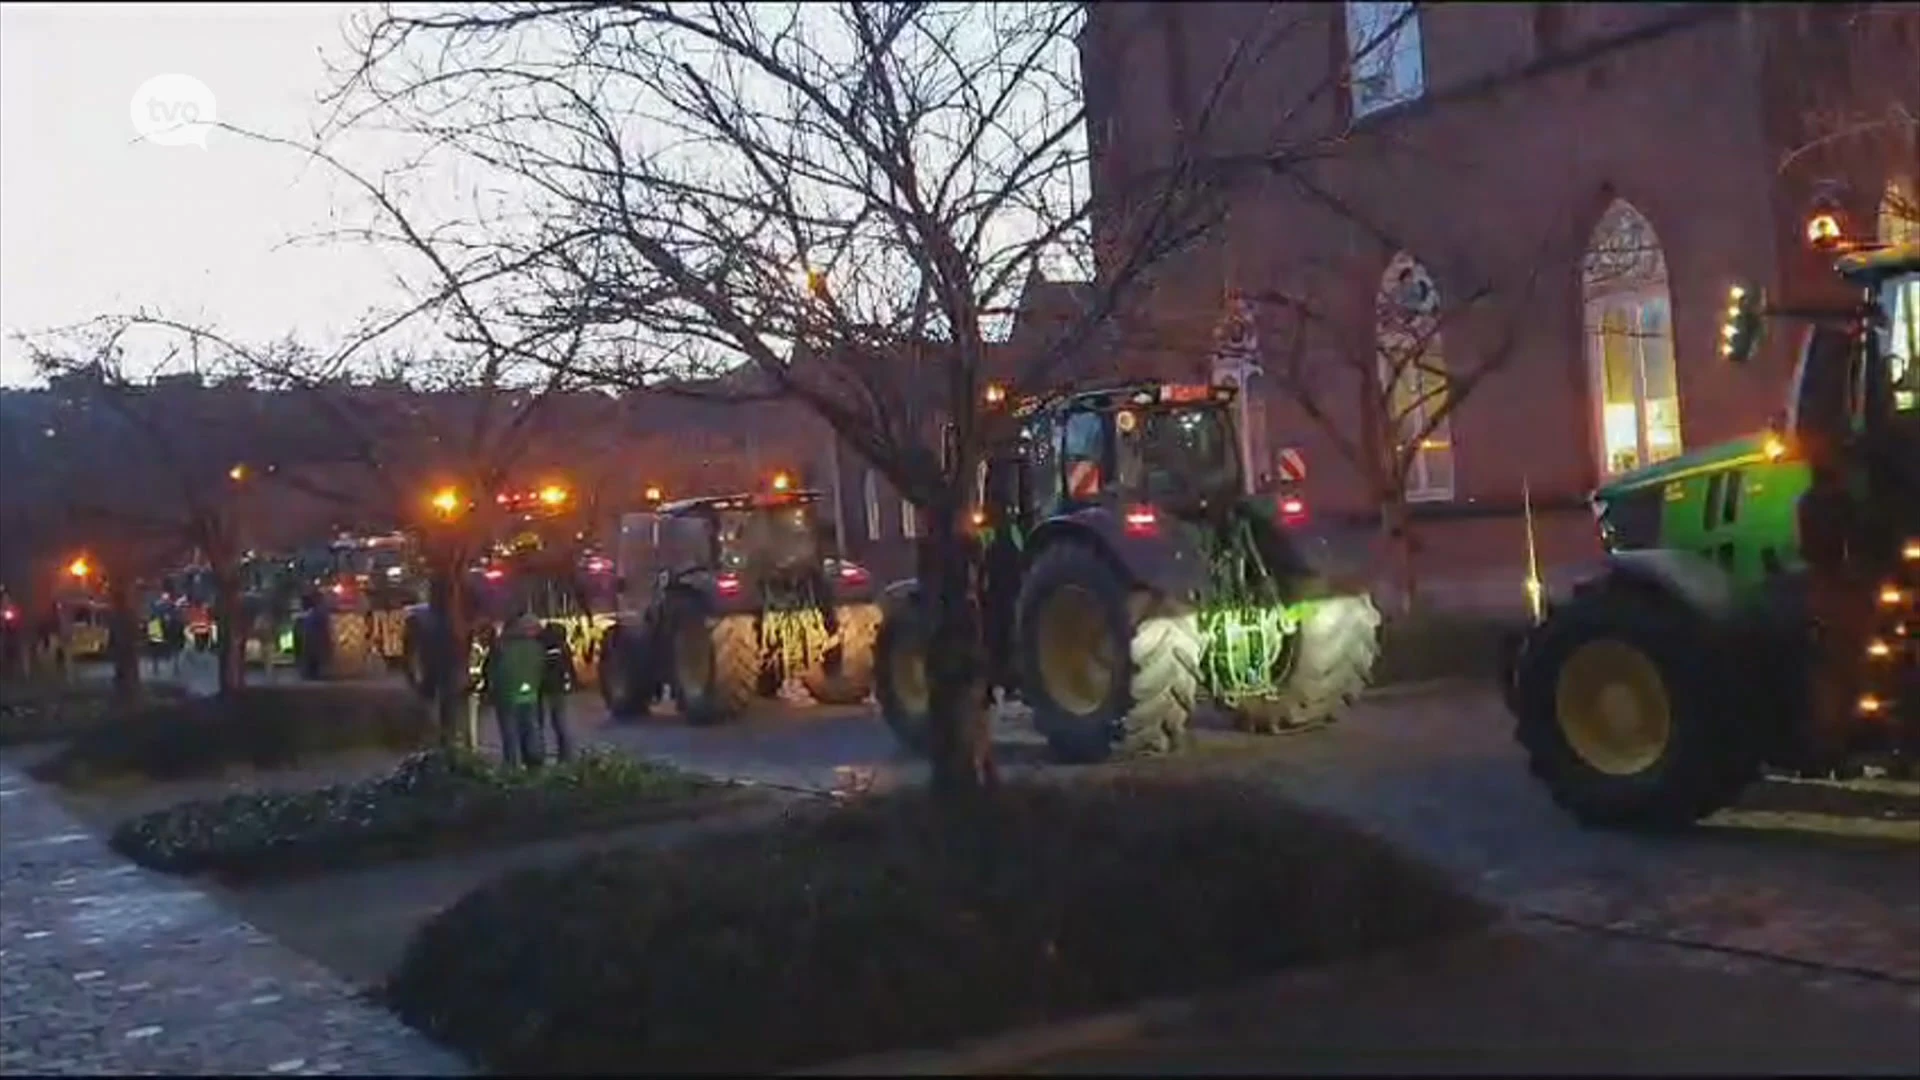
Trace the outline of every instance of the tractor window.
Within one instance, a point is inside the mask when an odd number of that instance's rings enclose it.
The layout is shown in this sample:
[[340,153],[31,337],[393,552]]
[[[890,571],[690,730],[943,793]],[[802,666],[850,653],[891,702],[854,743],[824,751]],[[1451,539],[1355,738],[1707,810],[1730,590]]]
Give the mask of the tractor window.
[[1107,483],[1109,463],[1105,421],[1102,415],[1089,411],[1079,411],[1069,414],[1062,430],[1062,460],[1068,499],[1075,501],[1086,501],[1097,498]]
[[1031,520],[1046,516],[1060,497],[1060,461],[1054,457],[1054,445],[1046,421],[1032,421],[1020,430],[1020,460],[1021,474],[1025,478],[1020,491],[1021,505]]
[[1882,343],[1888,360],[1894,410],[1899,413],[1920,410],[1920,274],[1907,274],[1888,281],[1883,287],[1882,300],[1887,316]]
[[1234,436],[1223,409],[1217,407],[1146,411],[1139,420],[1132,442],[1137,447],[1142,475],[1137,479],[1142,495],[1150,501],[1164,500],[1185,494],[1238,491],[1241,483]]
[[721,512],[718,522],[718,563],[721,569],[738,571],[746,569],[748,562],[755,557],[772,558],[793,551],[814,551],[816,542],[816,522],[810,504],[798,503],[783,506]]

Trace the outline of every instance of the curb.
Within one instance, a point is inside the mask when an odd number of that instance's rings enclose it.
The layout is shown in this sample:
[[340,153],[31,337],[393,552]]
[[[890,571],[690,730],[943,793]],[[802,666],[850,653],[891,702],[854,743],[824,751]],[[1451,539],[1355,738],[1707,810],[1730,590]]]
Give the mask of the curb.
[[1126,1009],[967,1040],[944,1049],[908,1050],[861,1056],[779,1074],[787,1076],[1006,1075],[1036,1061],[1072,1051],[1118,1042],[1156,1027],[1178,1023],[1206,1012],[1221,998],[1271,992],[1294,986],[1309,985],[1350,969],[1376,964],[1387,958],[1404,959],[1444,953],[1487,940],[1538,936],[1521,919],[1508,915],[1481,929],[1397,949],[1389,949],[1333,963],[1262,976],[1181,996],[1150,999]]

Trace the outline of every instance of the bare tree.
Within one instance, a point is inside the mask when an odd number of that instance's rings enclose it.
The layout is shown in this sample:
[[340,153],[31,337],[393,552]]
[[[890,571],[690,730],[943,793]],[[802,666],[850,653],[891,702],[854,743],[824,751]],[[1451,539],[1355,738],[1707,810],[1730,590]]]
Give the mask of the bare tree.
[[116,622],[116,679],[125,687],[138,677],[134,582],[155,577],[190,560],[203,561],[213,582],[220,694],[224,697],[244,683],[244,626],[238,570],[246,545],[246,495],[258,453],[271,453],[274,426],[224,390],[207,386],[197,353],[182,352],[149,364],[143,377],[130,376],[122,338],[129,324],[107,319],[27,341],[34,363],[70,396],[62,404],[70,422],[57,470],[70,525],[102,555]]
[[258,345],[238,342],[215,327],[148,312],[101,317],[116,335],[154,334],[178,347],[220,357],[227,370],[306,408],[304,443],[268,463],[266,478],[340,507],[350,518],[416,529],[427,562],[436,629],[429,656],[443,740],[451,744],[463,739],[468,650],[474,634],[467,570],[503,523],[493,498],[528,453],[540,414],[551,400],[576,386],[581,352],[593,339],[593,325],[585,319],[555,320],[523,291],[540,283],[529,276],[551,249],[512,254],[478,241],[492,224],[484,212],[427,223],[422,212],[401,207],[405,178],[368,179],[318,145],[230,128],[234,133],[305,155],[347,181],[370,208],[367,223],[328,234],[327,239],[375,245],[408,257],[414,273],[398,273],[400,304],[365,316],[331,350],[312,349],[290,339]]
[[[1566,265],[1566,256],[1547,250],[1518,266],[1481,266],[1462,249],[1425,253],[1433,264],[1414,256],[1408,246],[1389,242],[1384,249],[1397,252],[1368,291],[1353,264],[1303,261],[1279,278],[1284,284],[1249,297],[1247,318],[1273,331],[1263,344],[1267,377],[1282,396],[1299,407],[1365,483],[1391,563],[1391,578],[1404,612],[1417,604],[1416,529],[1410,499],[1417,482],[1451,488],[1450,418],[1490,379],[1496,378],[1524,352],[1542,277]],[[1449,281],[1436,281],[1428,265],[1441,265],[1454,271]],[[1470,331],[1471,348],[1460,348],[1462,329]]]
[[1878,206],[1877,232],[1891,236],[1920,236],[1920,63],[1920,8],[1900,3],[1848,3],[1827,5],[1795,4],[1766,8],[1772,61],[1786,90],[1788,148],[1780,163],[1780,172],[1829,182],[1848,177],[1875,184],[1861,203]]
[[[588,321],[622,348],[581,353],[582,372],[601,382],[638,387],[678,375],[674,391],[738,401],[777,397],[800,401],[922,511],[921,582],[935,625],[930,674],[934,784],[943,792],[969,791],[989,781],[979,620],[963,532],[972,476],[1000,421],[980,403],[997,366],[1020,393],[1054,383],[1161,263],[1191,246],[1219,221],[1223,183],[1237,166],[1275,173],[1335,149],[1342,134],[1302,136],[1234,162],[1206,140],[1229,84],[1289,34],[1319,34],[1325,25],[1276,6],[1193,101],[1164,155],[1093,197],[1088,178],[1087,113],[1074,49],[1083,13],[1076,4],[696,4],[538,4],[385,15],[370,25],[339,99],[344,124],[374,118],[455,150],[462,161],[532,193],[516,227],[488,239],[513,259],[544,251],[527,276],[545,289],[545,312],[556,326]],[[1099,281],[1076,316],[1013,364],[996,363],[994,344],[1029,280],[1087,276],[1097,227],[1101,252]],[[1298,116],[1337,84],[1332,75],[1274,115]]]

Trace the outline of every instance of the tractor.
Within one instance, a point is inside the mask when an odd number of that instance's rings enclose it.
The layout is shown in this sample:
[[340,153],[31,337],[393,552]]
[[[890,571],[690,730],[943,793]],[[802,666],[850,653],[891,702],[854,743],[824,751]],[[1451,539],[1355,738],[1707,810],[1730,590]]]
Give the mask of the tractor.
[[1733,364],[1749,359],[1767,319],[1806,323],[1786,410],[1759,433],[1622,475],[1591,496],[1605,559],[1565,596],[1537,603],[1535,623],[1512,643],[1505,658],[1507,703],[1531,768],[1557,803],[1583,824],[1628,829],[1682,828],[1735,801],[1747,785],[1768,771],[1804,775],[1911,770],[1920,748],[1920,653],[1916,653],[1916,597],[1920,597],[1920,265],[1920,246],[1835,245],[1842,232],[1830,215],[1816,214],[1807,231],[1816,248],[1851,247],[1834,265],[1855,298],[1835,306],[1772,307],[1756,289],[1733,288],[1721,352]]
[[[981,466],[974,517],[990,684],[1024,700],[1056,759],[1079,763],[1173,751],[1187,740],[1191,715],[1204,692],[1243,729],[1257,734],[1299,731],[1330,723],[1368,684],[1377,655],[1380,615],[1365,589],[1335,583],[1330,545],[1301,528],[1302,499],[1249,493],[1233,420],[1231,387],[1133,381],[1011,402],[999,386],[988,387],[988,408],[1012,410]],[[907,749],[925,753],[930,722],[926,662],[933,617],[915,580],[888,586],[879,643],[877,696],[887,723]]]
[[821,492],[795,489],[781,473],[770,491],[679,500],[621,518],[618,569],[622,598],[633,598],[604,635],[600,651],[600,687],[610,713],[619,718],[643,714],[664,692],[691,725],[713,725],[739,716],[756,697],[773,697],[789,679],[797,678],[818,704],[845,705],[865,701],[872,692],[874,641],[880,619],[869,572],[853,562],[825,557],[816,510]]
[[[466,569],[475,633],[468,645],[470,685],[476,685],[488,640],[513,616],[529,612],[544,622],[559,625],[568,638],[574,657],[576,683],[591,686],[597,677],[596,655],[603,631],[612,621],[609,591],[602,583],[611,577],[611,561],[598,554],[589,541],[589,524],[572,492],[564,486],[549,484],[533,489],[495,494],[500,529],[481,557]],[[400,663],[410,685],[423,697],[432,693],[424,661],[436,613],[428,603],[417,603],[406,609]]]
[[404,664],[407,621],[421,600],[422,584],[419,560],[410,536],[399,532],[379,535],[340,534],[323,550],[310,549],[295,557],[295,571],[310,588],[295,619],[293,639],[301,677],[314,680],[357,676]]

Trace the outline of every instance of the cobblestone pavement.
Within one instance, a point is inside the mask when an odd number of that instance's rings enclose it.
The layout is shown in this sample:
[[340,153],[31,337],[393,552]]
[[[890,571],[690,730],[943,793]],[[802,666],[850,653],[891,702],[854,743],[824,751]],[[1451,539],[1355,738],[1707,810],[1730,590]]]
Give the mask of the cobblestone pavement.
[[[1450,690],[1384,693],[1363,703],[1336,728],[1289,737],[1263,738],[1216,730],[1203,732],[1193,753],[1127,767],[1153,771],[1243,777],[1275,784],[1291,798],[1335,812],[1433,861],[1488,898],[1511,908],[1594,927],[1771,956],[1831,970],[1854,970],[1920,984],[1920,847],[1909,844],[1866,845],[1831,836],[1737,827],[1728,815],[1692,832],[1664,838],[1582,829],[1551,804],[1510,739],[1511,721],[1491,690],[1457,686]],[[925,766],[905,759],[870,709],[768,709],[720,728],[689,728],[661,707],[650,718],[614,725],[584,696],[577,709],[583,736],[714,774],[813,789],[869,783],[878,788],[920,780]],[[1049,767],[1017,707],[1003,709],[996,737],[998,758],[1008,773]],[[1749,806],[1800,794],[1793,785],[1767,784],[1755,788]],[[1824,812],[1843,815],[1856,795],[1841,792]]]
[[0,768],[0,1074],[330,1074],[462,1075],[470,1072],[460,1061],[377,1008],[355,999],[342,983],[229,914],[202,893],[140,870],[115,855],[36,786],[12,769]]

